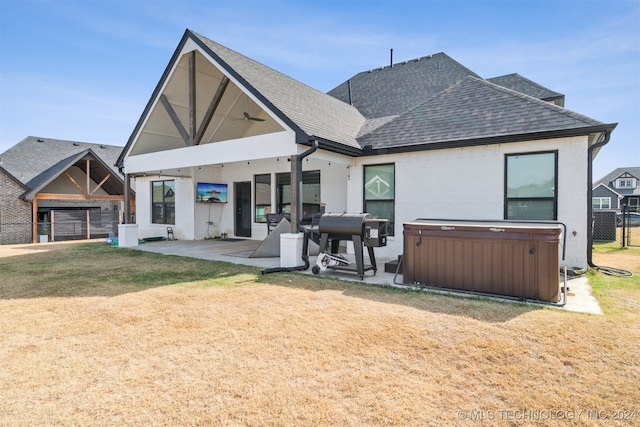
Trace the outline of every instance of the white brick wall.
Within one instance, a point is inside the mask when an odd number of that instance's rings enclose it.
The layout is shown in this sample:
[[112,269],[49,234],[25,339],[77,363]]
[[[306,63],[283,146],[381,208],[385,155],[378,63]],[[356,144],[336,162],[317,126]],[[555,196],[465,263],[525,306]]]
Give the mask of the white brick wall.
[[504,203],[504,155],[510,153],[523,153],[558,149],[558,220],[567,225],[565,265],[585,267],[587,263],[586,255],[588,226],[587,221],[587,137],[569,138],[419,152],[394,155],[359,158],[351,171],[349,182],[348,212],[358,212],[362,210],[362,173],[364,164],[395,163],[396,177],[396,212],[395,236],[390,238],[387,247],[375,250],[378,256],[395,257],[403,252],[402,223],[419,218],[468,219],[503,219]]
[[[354,159],[318,152],[303,161],[303,170],[321,170],[321,200],[327,204],[327,212],[362,212],[363,164],[394,163],[396,172],[395,210],[396,215],[395,236],[389,238],[387,247],[376,249],[377,256],[394,258],[403,252],[402,223],[420,218],[503,220],[504,202],[504,170],[505,154],[558,150],[558,220],[567,226],[565,265],[583,267],[587,265],[587,137],[569,138],[483,146],[366,157]],[[224,232],[233,236],[233,182],[252,181],[254,174],[272,173],[272,200],[275,205],[275,173],[291,171],[291,165],[285,157],[225,164],[224,168],[211,166],[195,171],[195,179],[182,178],[176,187],[177,201],[175,234],[180,239],[204,239],[207,235],[207,220],[219,225],[209,230],[214,236]],[[151,177],[136,179],[137,199],[137,222],[140,226],[140,237],[165,235],[167,226],[151,225],[149,190]],[[228,204],[220,206],[195,205],[195,186],[196,181],[221,182],[229,184]],[[263,239],[267,232],[265,224],[253,222],[252,239]]]
[[[254,174],[271,174],[272,203],[275,207],[275,179],[277,173],[291,172],[291,163],[284,157],[238,162],[223,165],[214,165],[183,169],[185,176],[173,178],[176,182],[176,223],[174,227],[174,233],[177,239],[198,240],[218,236],[224,233],[233,237],[234,229],[234,182],[248,181],[252,183],[252,193]],[[321,188],[320,201],[327,203],[327,211],[340,212],[347,210],[347,188],[346,183],[350,159],[333,156],[322,156],[316,157],[312,155],[303,161],[303,171],[320,170],[321,178]],[[162,177],[154,176],[140,177],[136,178],[136,222],[139,226],[139,238],[165,236],[167,225],[151,224],[151,203],[149,191],[151,181],[172,178],[164,175]],[[195,185],[198,181],[228,184],[228,204],[215,204],[195,203]],[[267,224],[252,222],[252,239],[261,240],[267,236]],[[252,209],[255,201],[255,194],[252,194]]]

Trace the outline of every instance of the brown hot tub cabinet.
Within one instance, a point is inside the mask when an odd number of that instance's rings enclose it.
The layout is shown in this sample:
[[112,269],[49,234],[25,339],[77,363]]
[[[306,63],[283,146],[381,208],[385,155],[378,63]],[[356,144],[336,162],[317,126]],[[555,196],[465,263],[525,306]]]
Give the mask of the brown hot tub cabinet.
[[419,284],[434,287],[491,294],[556,303],[560,296],[559,264],[560,254],[559,248],[562,229],[561,224],[516,223],[431,220],[418,220],[404,223],[403,284]]

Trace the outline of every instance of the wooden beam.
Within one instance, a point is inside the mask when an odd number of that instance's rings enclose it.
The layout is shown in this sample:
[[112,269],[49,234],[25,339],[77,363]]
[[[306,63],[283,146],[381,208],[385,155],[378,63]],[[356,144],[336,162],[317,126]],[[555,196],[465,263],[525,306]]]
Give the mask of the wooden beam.
[[51,225],[50,229],[51,235],[51,240],[52,242],[55,241],[55,209],[51,209],[53,210],[50,210],[50,221]]
[[91,194],[90,191],[90,160],[88,159],[86,159],[86,192],[87,194]]
[[197,128],[196,105],[196,52],[195,50],[190,53],[189,60],[189,127],[190,145],[194,145],[194,142]]
[[228,77],[223,76],[222,80],[217,90],[198,130],[195,136],[194,141],[194,145],[199,145],[201,142],[205,132],[214,114],[218,107],[222,97],[230,81]]
[[86,200],[119,201],[124,201],[124,195],[90,195],[68,194],[42,193],[40,193],[35,196],[34,200]]
[[109,172],[106,177],[100,182],[94,190],[89,193],[89,195],[93,195],[97,190],[101,188],[101,187],[111,176],[111,174]]
[[82,194],[87,195],[87,194],[84,190],[75,180],[66,170],[64,173],[68,178],[78,189]]
[[191,140],[189,135],[184,127],[181,122],[175,111],[164,94],[160,95],[160,99],[165,109],[169,115],[174,125],[180,134],[181,137],[186,146],[191,146]]

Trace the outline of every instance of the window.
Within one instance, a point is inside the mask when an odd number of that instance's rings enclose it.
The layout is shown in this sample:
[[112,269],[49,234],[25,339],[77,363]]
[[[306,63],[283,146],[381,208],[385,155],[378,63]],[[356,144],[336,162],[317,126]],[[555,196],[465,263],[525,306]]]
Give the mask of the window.
[[363,191],[364,199],[364,212],[371,214],[373,218],[382,219],[386,219],[389,221],[388,228],[388,235],[394,235],[395,203],[395,168],[394,164],[384,164],[380,165],[364,165],[364,187]]
[[611,198],[607,197],[593,197],[592,200],[592,208],[595,209],[611,209]]
[[505,219],[528,220],[557,220],[557,151],[537,153],[506,155],[505,164],[505,200],[504,215]]
[[175,180],[168,180],[164,181],[152,181],[152,223],[157,224],[175,224]]
[[255,222],[264,223],[266,222],[266,214],[271,213],[271,174],[263,174],[261,175],[254,175],[254,181],[255,205],[254,209],[255,215]]
[[617,181],[617,188],[635,188],[634,181],[632,178],[619,178]]
[[[303,182],[302,189],[302,210],[301,217],[310,216],[316,213],[320,212],[320,202],[321,198],[320,187],[320,170],[315,171],[307,171],[303,172],[302,177]],[[291,209],[290,203],[291,199],[291,173],[281,173],[276,175],[276,197],[277,213],[290,213]]]

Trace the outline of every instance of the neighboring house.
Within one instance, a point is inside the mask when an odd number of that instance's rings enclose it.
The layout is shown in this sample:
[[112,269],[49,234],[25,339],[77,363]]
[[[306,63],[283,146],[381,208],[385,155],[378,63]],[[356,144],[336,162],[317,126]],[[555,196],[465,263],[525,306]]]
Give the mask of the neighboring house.
[[[117,163],[124,172],[126,186],[134,179],[136,187],[136,225],[140,238],[165,235],[170,225],[179,239],[202,239],[211,234],[263,239],[267,233],[265,213],[290,213],[293,225],[319,210],[323,201],[327,212],[368,212],[391,223],[388,245],[375,253],[393,258],[403,252],[403,223],[418,218],[544,220],[563,222],[567,227],[565,264],[573,266],[588,265],[591,159],[607,141],[616,124],[606,124],[563,108],[564,96],[515,74],[486,80],[444,54],[440,53],[359,73],[325,94],[187,29],[177,47]],[[196,192],[200,182],[228,185],[228,203],[198,203]]]
[[0,155],[0,243],[20,243],[37,242],[40,235],[47,236],[47,240],[62,240],[108,236],[116,234],[120,215],[124,208],[124,183],[122,175],[114,165],[123,147],[36,137],[30,136]]
[[599,209],[620,211],[625,204],[630,211],[639,211],[640,207],[640,167],[627,167],[616,169],[593,184],[592,201],[593,209]]

